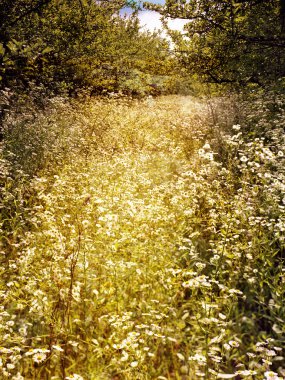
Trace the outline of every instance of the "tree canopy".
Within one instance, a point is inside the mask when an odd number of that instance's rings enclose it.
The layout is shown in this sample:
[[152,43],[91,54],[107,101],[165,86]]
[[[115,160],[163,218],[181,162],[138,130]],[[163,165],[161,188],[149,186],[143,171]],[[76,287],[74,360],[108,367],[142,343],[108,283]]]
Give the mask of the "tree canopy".
[[31,83],[41,84],[53,91],[60,91],[64,89],[72,91],[77,88],[88,88],[97,93],[104,91],[133,91],[133,78],[139,76],[141,81],[150,74],[164,73],[169,64],[168,51],[168,44],[159,35],[141,32],[136,11],[129,17],[121,17],[118,12],[126,5],[136,6],[134,2],[122,0],[16,0],[12,2],[8,0],[3,0],[0,5],[0,17],[3,21],[0,27],[0,88],[20,86],[27,87]]
[[210,2],[206,0],[166,0],[165,6],[148,3],[143,4],[150,9],[156,10],[162,14],[165,20],[169,18],[180,18],[189,20],[183,33],[169,31],[176,45],[176,51],[181,63],[192,73],[197,73],[209,81],[217,83],[227,83],[238,82],[242,84],[251,82],[263,84],[269,81],[274,81],[285,76],[285,0],[214,0]]

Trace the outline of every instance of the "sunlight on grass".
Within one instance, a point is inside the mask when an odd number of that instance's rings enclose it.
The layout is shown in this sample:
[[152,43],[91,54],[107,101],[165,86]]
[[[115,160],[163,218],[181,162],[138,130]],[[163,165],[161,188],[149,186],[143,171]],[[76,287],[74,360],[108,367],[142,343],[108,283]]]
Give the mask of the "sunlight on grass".
[[[7,143],[3,148],[2,170],[4,187],[3,206],[8,210],[2,221],[4,260],[2,264],[1,307],[2,368],[3,378],[24,379],[143,379],[218,379],[223,378],[278,379],[277,368],[282,375],[282,341],[284,310],[284,273],[278,249],[284,246],[284,169],[281,161],[283,150],[273,151],[260,137],[250,143],[242,136],[242,127],[235,125],[228,136],[215,129],[206,102],[184,97],[173,97],[137,101],[121,100],[93,100],[84,105],[67,106],[59,99],[52,104],[49,111],[34,120],[10,120],[13,129],[7,127]],[[268,310],[263,309],[268,301],[271,305]]]

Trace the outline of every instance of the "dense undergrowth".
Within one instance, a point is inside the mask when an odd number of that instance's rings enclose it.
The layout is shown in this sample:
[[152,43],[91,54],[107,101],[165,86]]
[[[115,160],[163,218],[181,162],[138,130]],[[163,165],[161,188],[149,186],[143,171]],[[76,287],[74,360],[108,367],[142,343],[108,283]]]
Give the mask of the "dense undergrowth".
[[172,96],[137,101],[125,99],[93,100],[84,104],[71,104],[60,98],[50,99],[43,112],[35,113],[30,109],[6,117],[0,163],[2,235],[1,262],[0,360],[1,378],[17,380],[26,379],[97,379],[161,379],[281,379],[285,377],[284,354],[285,283],[284,260],[284,186],[284,137],[285,99],[270,96],[245,102],[232,98],[207,101],[184,97]]

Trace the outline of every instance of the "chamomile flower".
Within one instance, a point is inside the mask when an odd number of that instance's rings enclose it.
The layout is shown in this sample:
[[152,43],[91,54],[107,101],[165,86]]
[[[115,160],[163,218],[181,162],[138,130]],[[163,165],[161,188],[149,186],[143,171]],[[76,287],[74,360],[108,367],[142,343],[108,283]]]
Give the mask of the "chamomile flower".
[[33,360],[34,362],[39,364],[43,362],[47,357],[46,353],[42,352],[39,352],[33,355]]
[[268,380],[280,380],[280,377],[279,379],[278,374],[272,371],[268,371],[264,373],[265,379]]

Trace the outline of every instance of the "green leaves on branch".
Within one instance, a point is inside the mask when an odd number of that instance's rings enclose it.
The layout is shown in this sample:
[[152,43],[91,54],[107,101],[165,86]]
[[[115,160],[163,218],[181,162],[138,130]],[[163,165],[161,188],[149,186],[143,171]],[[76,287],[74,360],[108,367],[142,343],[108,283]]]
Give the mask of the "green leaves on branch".
[[150,73],[165,72],[168,65],[168,44],[157,35],[141,32],[136,11],[129,17],[121,17],[119,12],[126,4],[135,7],[135,2],[122,0],[93,1],[89,0],[30,0],[26,1],[17,0],[12,4],[5,0],[0,6],[0,14],[5,21],[0,27],[0,74],[3,78],[2,87],[14,87],[25,88],[31,83],[41,84],[55,92],[59,92],[63,88],[71,92],[79,88],[87,88],[93,92],[112,91],[118,91],[123,81],[127,82],[132,75],[133,70],[141,70],[142,76]]
[[176,45],[176,52],[182,64],[192,73],[197,73],[206,80],[218,83],[255,83],[263,85],[267,82],[273,82],[280,78],[285,76],[285,34],[285,0],[279,0],[226,0],[217,0],[213,1],[199,0],[186,1],[176,0],[166,0],[165,7],[157,7],[156,5],[146,4],[149,9],[154,9],[160,12],[166,21],[168,17],[190,20],[181,34],[169,31]]

